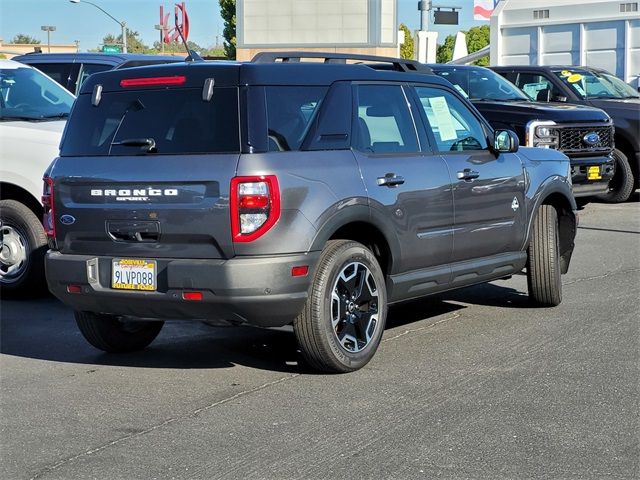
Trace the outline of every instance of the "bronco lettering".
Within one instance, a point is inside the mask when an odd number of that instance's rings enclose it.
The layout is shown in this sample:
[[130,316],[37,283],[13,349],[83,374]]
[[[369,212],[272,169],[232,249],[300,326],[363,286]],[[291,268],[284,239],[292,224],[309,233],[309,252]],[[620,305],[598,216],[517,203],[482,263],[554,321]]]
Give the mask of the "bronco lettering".
[[122,189],[118,190],[110,189],[90,189],[90,196],[103,196],[126,197],[136,197],[159,196],[178,196],[178,189],[158,189],[150,188],[148,189]]

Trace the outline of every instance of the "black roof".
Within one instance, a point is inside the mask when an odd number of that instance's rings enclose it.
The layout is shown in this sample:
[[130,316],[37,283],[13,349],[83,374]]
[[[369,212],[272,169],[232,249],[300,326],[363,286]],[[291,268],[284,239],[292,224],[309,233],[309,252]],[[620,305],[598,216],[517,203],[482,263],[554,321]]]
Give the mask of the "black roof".
[[456,70],[487,70],[487,67],[480,66],[474,65],[469,65],[447,64],[427,64],[428,67],[435,71]]
[[11,58],[13,60],[28,64],[47,63],[87,62],[104,64],[116,66],[126,63],[151,61],[156,62],[178,62],[183,61],[186,54],[183,56],[155,55],[114,53],[30,53],[18,56]]
[[497,71],[510,71],[514,70],[523,71],[530,71],[543,70],[550,71],[573,70],[578,70],[591,71],[601,73],[610,73],[605,70],[600,68],[585,66],[561,65],[512,65],[510,66],[491,66],[490,69]]
[[[449,82],[435,75],[426,73],[403,72],[388,70],[379,70],[363,64],[315,63],[296,62],[260,63],[244,63],[225,61],[206,61],[202,62],[185,62],[129,68],[125,70],[113,70],[94,74],[83,84],[80,94],[91,93],[95,84],[101,84],[104,91],[121,90],[120,81],[129,78],[175,76],[186,76],[182,87],[202,88],[207,78],[214,78],[216,86],[259,85],[325,86],[337,81],[380,80],[438,84],[450,87]],[[163,86],[156,88],[168,88]]]

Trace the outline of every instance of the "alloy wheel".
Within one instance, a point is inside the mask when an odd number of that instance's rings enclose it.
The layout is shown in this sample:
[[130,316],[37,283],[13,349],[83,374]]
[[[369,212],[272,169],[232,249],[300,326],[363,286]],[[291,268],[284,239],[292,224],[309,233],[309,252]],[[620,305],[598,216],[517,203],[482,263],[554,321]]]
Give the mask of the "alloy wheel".
[[371,342],[378,323],[379,307],[378,289],[374,277],[369,269],[363,264],[359,262],[353,262],[346,265],[341,271],[336,280],[332,290],[331,303],[331,313],[332,329],[341,346],[349,352],[354,353],[363,350]]

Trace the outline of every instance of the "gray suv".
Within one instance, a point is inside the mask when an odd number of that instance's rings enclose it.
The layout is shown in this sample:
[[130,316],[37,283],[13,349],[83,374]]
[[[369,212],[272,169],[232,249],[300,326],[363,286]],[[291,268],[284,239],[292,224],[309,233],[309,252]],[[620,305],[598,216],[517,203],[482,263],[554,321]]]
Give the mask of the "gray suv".
[[92,345],[109,353],[144,349],[158,335],[165,319],[191,319],[211,323],[271,327],[292,324],[304,358],[314,368],[330,372],[356,371],[372,358],[381,340],[389,304],[504,277],[526,269],[531,299],[549,307],[561,303],[561,274],[567,271],[574,245],[576,218],[567,157],[553,149],[519,148],[516,135],[508,130],[494,131],[471,104],[448,83],[414,62],[363,56],[360,65],[346,64],[339,54],[320,62],[278,61],[275,55],[263,55],[250,63],[194,62],[104,72],[90,76],[78,97],[61,143],[61,153],[46,173],[43,198],[50,249],[45,260],[49,290],[75,310],[78,327]]

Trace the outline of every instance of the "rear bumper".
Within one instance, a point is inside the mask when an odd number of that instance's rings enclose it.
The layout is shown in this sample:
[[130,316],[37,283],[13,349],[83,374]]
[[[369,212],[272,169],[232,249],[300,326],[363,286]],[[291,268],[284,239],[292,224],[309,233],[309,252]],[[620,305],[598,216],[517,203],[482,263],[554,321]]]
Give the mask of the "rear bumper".
[[[288,324],[300,313],[307,299],[307,293],[320,252],[285,256],[234,258],[227,260],[157,259],[157,292],[145,292],[111,289],[111,257],[100,257],[62,254],[54,251],[48,251],[45,263],[48,286],[51,292],[64,303],[77,310],[132,316],[144,318],[206,320],[214,322],[263,326],[280,326]],[[291,272],[292,266],[309,265],[309,273],[302,277],[292,277]],[[186,291],[197,291],[202,293],[202,301],[184,300],[181,294]],[[68,293],[68,284],[81,286],[81,293]],[[88,272],[89,264],[92,268],[94,279],[90,280]]]
[[[572,190],[575,197],[586,197],[606,193],[608,190],[609,183],[613,176],[615,168],[613,160],[611,156],[600,156],[598,157],[576,158],[570,158],[572,182],[573,186]],[[590,180],[588,177],[588,171],[589,167],[598,167],[601,178],[597,180]]]

